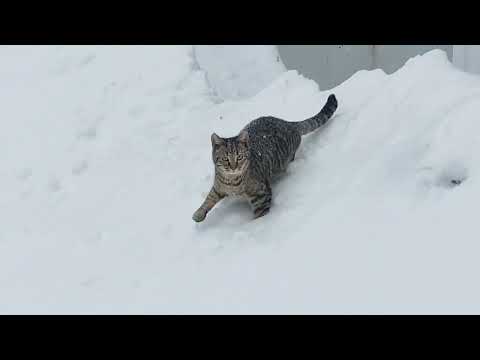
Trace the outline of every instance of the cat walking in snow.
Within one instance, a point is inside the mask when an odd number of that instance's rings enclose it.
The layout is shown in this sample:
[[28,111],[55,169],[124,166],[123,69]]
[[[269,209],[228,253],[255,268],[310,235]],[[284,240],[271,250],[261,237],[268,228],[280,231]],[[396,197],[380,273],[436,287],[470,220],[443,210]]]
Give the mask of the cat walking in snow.
[[236,195],[245,198],[250,202],[255,218],[266,215],[270,210],[272,199],[271,182],[273,178],[286,170],[289,163],[294,160],[296,152],[300,145],[302,136],[307,134],[323,126],[332,116],[336,110],[338,105],[336,98],[333,94],[328,97],[326,104],[318,114],[306,120],[298,122],[291,122],[273,117],[260,117],[250,122],[237,136],[229,138],[222,138],[213,132],[211,137],[212,147],[212,157],[215,167],[215,174],[214,183],[207,197],[201,206],[193,215],[193,220],[197,222],[203,221],[210,210],[224,197]]

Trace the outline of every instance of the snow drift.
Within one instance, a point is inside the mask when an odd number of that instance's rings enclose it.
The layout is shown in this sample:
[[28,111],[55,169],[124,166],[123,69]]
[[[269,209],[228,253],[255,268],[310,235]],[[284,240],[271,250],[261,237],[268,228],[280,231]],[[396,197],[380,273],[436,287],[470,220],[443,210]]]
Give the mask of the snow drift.
[[194,59],[199,69],[204,71],[210,88],[218,101],[227,100],[237,100],[255,95],[261,90],[267,86],[280,74],[286,70],[275,45],[238,45],[234,46],[206,45],[197,45],[193,47]]
[[[389,76],[380,70],[359,72],[333,90],[320,92],[316,84],[292,71],[279,71],[270,84],[254,96],[217,103],[205,71],[197,65],[192,46],[79,46],[0,47],[1,151],[2,223],[0,238],[0,313],[480,313],[480,290],[475,283],[480,272],[477,213],[480,185],[478,177],[480,149],[480,78],[456,70],[441,50],[410,59],[403,68]],[[190,219],[213,182],[209,135],[214,131],[223,136],[234,136],[247,122],[261,115],[273,115],[296,122],[317,113],[330,93],[336,93],[340,108],[326,128],[306,137],[287,175],[275,184],[271,214],[254,222],[248,204],[228,199],[218,205],[200,225]],[[234,86],[227,78],[225,88]]]

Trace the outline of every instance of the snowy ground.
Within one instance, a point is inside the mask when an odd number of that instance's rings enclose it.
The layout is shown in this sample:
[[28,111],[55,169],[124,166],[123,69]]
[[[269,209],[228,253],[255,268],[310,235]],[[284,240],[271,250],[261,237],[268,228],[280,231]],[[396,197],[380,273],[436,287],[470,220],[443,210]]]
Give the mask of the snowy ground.
[[[246,61],[252,75],[263,67],[273,81],[261,91],[253,82],[257,76],[229,76],[227,65],[216,78],[208,51],[200,60],[191,46],[66,47],[62,46],[29,47],[1,46],[0,55],[1,142],[4,151],[0,152],[1,219],[0,240],[0,313],[294,313],[480,313],[480,240],[477,215],[480,196],[480,77],[458,72],[440,50],[413,59],[391,76],[379,70],[359,72],[335,89],[321,93],[314,82],[274,63],[272,50],[257,48],[259,61]],[[295,121],[317,113],[330,93],[336,93],[340,108],[328,127],[306,138],[288,174],[274,186],[274,205],[269,215],[254,222],[248,204],[228,200],[218,205],[200,225],[190,219],[211,186],[210,133],[233,137],[247,122],[261,115],[272,115]]]

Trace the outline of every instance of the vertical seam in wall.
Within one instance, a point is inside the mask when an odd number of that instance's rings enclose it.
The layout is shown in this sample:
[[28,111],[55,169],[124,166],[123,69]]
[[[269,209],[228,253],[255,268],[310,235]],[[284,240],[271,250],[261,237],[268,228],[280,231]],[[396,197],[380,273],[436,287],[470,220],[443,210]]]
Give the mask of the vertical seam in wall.
[[377,63],[376,59],[377,55],[377,50],[376,45],[370,45],[371,47],[371,58],[372,56],[371,66],[369,70],[374,70],[376,67],[376,63]]

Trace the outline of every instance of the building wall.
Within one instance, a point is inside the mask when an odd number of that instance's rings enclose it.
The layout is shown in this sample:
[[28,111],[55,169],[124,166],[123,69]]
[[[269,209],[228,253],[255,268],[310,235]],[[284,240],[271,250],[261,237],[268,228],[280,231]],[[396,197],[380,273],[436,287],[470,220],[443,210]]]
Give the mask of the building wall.
[[370,69],[372,62],[372,53],[368,46],[332,45],[279,45],[278,50],[281,58],[285,66],[288,70],[297,70],[306,77],[315,80],[319,85],[322,90],[332,88],[348,78],[360,69]]
[[399,69],[409,58],[426,53],[427,52],[434,49],[439,49],[444,50],[447,54],[449,59],[452,60],[453,50],[453,45],[369,45],[374,48],[375,54],[373,68],[380,68],[389,74]]
[[477,74],[480,74],[480,45],[454,45],[453,50],[453,62],[456,66],[465,71]]
[[402,66],[409,58],[438,48],[447,52],[448,58],[453,59],[453,45],[278,45],[278,52],[287,69],[295,69],[305,76],[314,80],[319,84],[320,89],[325,90],[337,86],[358,71],[364,69],[369,70],[380,68],[387,73],[392,73]]

